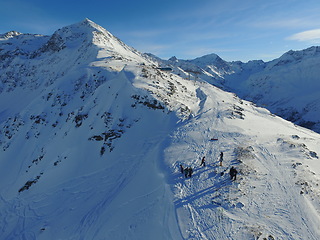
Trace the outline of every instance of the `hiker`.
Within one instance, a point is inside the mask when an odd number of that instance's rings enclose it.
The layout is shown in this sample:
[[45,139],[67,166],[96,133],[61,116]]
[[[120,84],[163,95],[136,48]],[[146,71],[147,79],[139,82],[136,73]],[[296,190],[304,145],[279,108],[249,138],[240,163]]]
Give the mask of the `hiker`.
[[236,180],[236,176],[238,172],[237,171],[233,166],[232,166],[229,172],[230,176],[231,181],[232,180]]
[[186,179],[188,177],[189,173],[189,167],[188,167],[184,169],[185,177]]
[[184,172],[184,166],[183,168],[182,164],[180,164],[180,170],[183,175]]
[[220,153],[220,158],[219,163],[220,161],[220,166],[222,166],[223,158],[223,152]]
[[206,166],[205,163],[205,156],[204,156],[201,161],[200,167],[201,166],[203,165],[205,167]]
[[193,171],[194,170],[190,167],[189,166],[189,171],[188,176],[191,178]]

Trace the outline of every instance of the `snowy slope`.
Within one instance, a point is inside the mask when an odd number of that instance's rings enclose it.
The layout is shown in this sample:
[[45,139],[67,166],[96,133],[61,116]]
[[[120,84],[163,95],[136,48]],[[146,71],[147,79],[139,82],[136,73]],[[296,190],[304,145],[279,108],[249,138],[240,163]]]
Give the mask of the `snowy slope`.
[[269,62],[264,70],[249,77],[246,81],[246,97],[253,100],[260,105],[263,104],[276,114],[282,116],[291,121],[314,130],[320,133],[320,114],[319,116],[320,96],[319,66],[320,58],[320,51],[319,47],[313,47],[300,51],[290,51],[286,53],[278,59]]
[[[162,71],[152,58],[146,57],[122,42],[100,26],[87,19],[81,22],[58,30],[51,36],[15,34],[5,34],[1,36],[1,49],[0,140],[0,239],[233,239],[320,239],[319,169],[320,135],[302,128],[273,115],[265,109],[257,107],[215,87],[201,79],[189,80],[184,69],[176,69],[172,72]],[[186,180],[179,170],[179,164],[194,167],[194,175]],[[239,172],[237,180],[232,182],[227,174],[230,166],[235,166]],[[221,151],[225,152],[223,166],[218,166],[218,158]],[[207,159],[207,167],[200,167],[200,160],[205,155]]]
[[[183,126],[178,128],[174,135],[173,144],[166,150],[169,161],[176,176],[173,181],[178,218],[186,239],[319,239],[319,154],[315,154],[313,150],[319,151],[319,136],[310,131],[301,129],[270,114],[266,110],[257,108],[246,102],[237,102],[224,93],[220,95],[212,89],[205,88],[206,95],[215,97],[207,98],[204,107],[205,111],[200,113],[199,117],[193,119]],[[195,173],[193,179],[185,179],[180,174],[176,166],[177,162],[194,167]],[[227,173],[231,165],[240,170],[240,175],[237,181],[231,182]],[[200,166],[200,159],[205,155],[210,165],[204,168]],[[220,150],[224,152],[225,160],[222,168],[218,163]],[[235,106],[242,111],[236,110],[236,116],[232,110]],[[209,141],[212,137],[220,139],[217,141]],[[225,102],[220,101],[216,102],[217,98]]]
[[297,124],[311,129],[320,133],[320,123],[319,108],[320,104],[319,79],[319,67],[320,55],[319,47],[313,47],[300,51],[290,51],[284,54],[279,58],[269,62],[257,61],[249,61],[248,63],[236,62],[227,62],[223,60],[215,54],[211,54],[191,60],[182,60],[174,57],[166,61],[155,59],[165,65],[173,66],[175,72],[189,79],[202,79],[214,85],[235,93],[242,98],[252,101],[259,105],[268,108],[271,112]]

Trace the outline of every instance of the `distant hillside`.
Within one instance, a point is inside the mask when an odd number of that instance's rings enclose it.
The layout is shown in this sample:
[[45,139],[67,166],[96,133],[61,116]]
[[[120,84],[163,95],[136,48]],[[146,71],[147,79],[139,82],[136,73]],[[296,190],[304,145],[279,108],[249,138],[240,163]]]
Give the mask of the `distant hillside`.
[[181,60],[174,57],[166,61],[159,60],[162,64],[174,67],[174,71],[179,74],[183,70],[182,76],[194,79],[203,79],[212,84],[224,89],[235,93],[242,98],[253,102],[260,106],[268,108],[271,112],[297,124],[311,129],[320,133],[320,70],[319,66],[320,62],[320,47],[312,47],[301,51],[289,51],[279,58],[269,62],[257,61],[251,61],[247,63],[237,62],[227,62],[223,60],[215,54],[208,55],[191,60]]

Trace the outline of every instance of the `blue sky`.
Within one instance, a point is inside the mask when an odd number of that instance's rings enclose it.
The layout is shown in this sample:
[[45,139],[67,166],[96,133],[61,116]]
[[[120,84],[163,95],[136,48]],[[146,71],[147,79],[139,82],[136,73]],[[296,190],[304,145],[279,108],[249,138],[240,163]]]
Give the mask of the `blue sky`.
[[182,59],[191,59],[215,52],[222,58],[229,61],[238,60],[244,61],[261,59],[267,61],[280,57],[284,53],[289,50],[299,50],[320,44],[320,0],[314,0],[179,0],[163,0],[159,1],[145,0],[97,0],[93,1],[83,0],[57,0],[53,1],[33,0],[0,0],[0,34],[13,30],[25,33],[33,33],[50,35],[59,28],[82,21],[83,19],[88,18],[105,28],[124,42],[142,52],[149,52],[165,59],[175,56]]

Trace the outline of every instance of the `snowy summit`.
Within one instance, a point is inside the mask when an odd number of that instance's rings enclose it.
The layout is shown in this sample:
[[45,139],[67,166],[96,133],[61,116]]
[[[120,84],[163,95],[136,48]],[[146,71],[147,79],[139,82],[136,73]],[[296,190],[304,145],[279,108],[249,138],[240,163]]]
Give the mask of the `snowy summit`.
[[[0,35],[0,216],[0,239],[95,239],[157,239],[161,240],[204,239],[291,239],[316,240],[320,238],[320,134],[274,115],[268,110],[238,97],[230,91],[234,89],[253,100],[256,95],[250,95],[247,86],[255,86],[253,93],[260,94],[256,79],[285,71],[278,65],[285,60],[289,69],[299,66],[312,67],[310,62],[293,54],[270,63],[256,61],[245,64],[240,62],[227,63],[215,54],[193,60],[180,60],[175,58],[165,61],[135,50],[92,21],[86,20],[60,29],[50,36],[12,32]],[[230,167],[236,168],[237,173],[231,180]],[[262,105],[265,95],[261,94],[258,104]],[[270,68],[277,70],[267,73]]]

